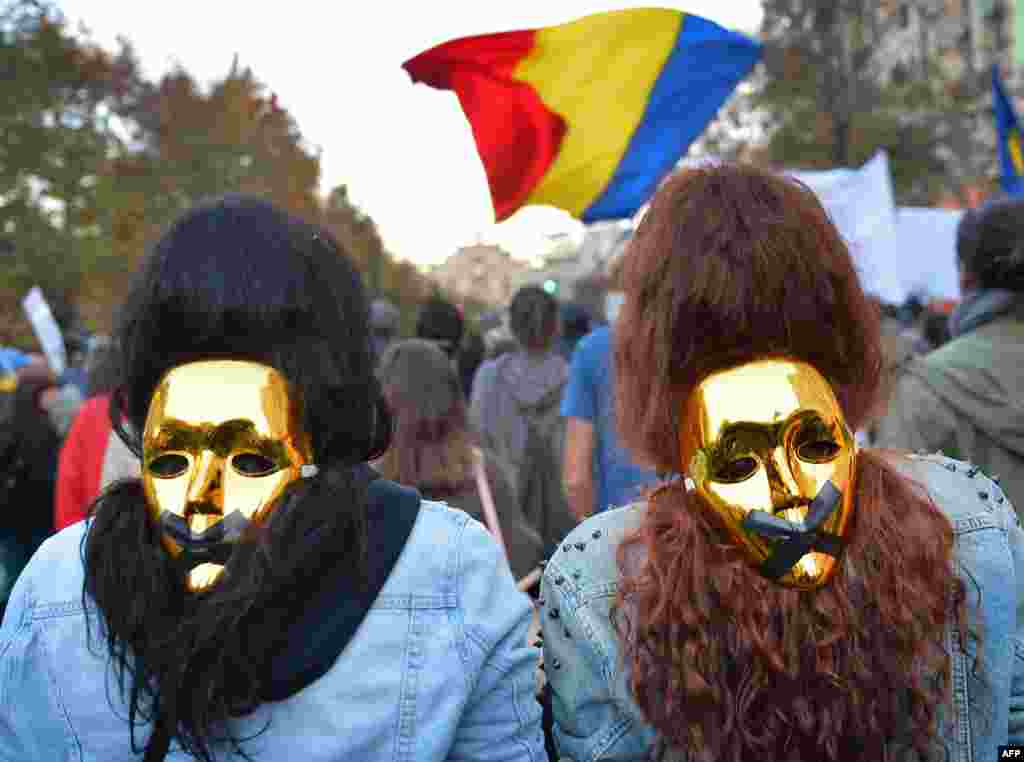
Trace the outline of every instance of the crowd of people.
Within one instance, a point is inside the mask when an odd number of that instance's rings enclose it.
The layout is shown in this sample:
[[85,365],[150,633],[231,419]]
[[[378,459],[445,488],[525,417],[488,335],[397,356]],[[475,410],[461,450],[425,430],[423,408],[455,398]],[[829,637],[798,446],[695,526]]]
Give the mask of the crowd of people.
[[414,336],[401,336],[398,306],[368,297],[350,257],[329,234],[256,198],[232,195],[197,206],[178,220],[141,262],[110,337],[84,341],[71,372],[56,378],[40,355],[0,351],[5,521],[0,539],[4,612],[0,638],[0,760],[281,760],[863,760],[995,758],[997,746],[1024,742],[1024,542],[1018,511],[1024,494],[1024,201],[998,200],[965,214],[956,240],[963,298],[949,317],[914,303],[892,310],[863,292],[850,252],[816,197],[798,182],[751,166],[725,163],[682,170],[662,184],[611,277],[622,307],[610,324],[531,285],[518,290],[499,321],[472,321],[441,296],[419,305]]

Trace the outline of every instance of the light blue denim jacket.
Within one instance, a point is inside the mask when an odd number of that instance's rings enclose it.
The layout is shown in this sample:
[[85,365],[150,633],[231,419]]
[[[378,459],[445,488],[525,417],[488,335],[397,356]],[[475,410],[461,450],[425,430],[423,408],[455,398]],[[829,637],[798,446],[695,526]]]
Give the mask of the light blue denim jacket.
[[[980,613],[983,631],[982,662],[991,690],[982,690],[971,675],[975,650],[970,642],[967,654],[953,645],[952,633],[947,634],[947,650],[952,654],[953,717],[943,719],[942,736],[952,751],[951,762],[986,762],[995,758],[998,744],[1024,742],[1024,564],[1024,535],[1015,512],[998,485],[969,465],[939,456],[921,456],[898,460],[896,465],[926,488],[953,525],[959,574],[967,582],[969,607],[976,614]],[[621,666],[618,640],[609,616],[618,591],[617,545],[643,519],[644,505],[637,504],[592,517],[572,532],[548,563],[542,583],[545,672],[553,692],[554,733],[561,760],[588,762],[596,760],[645,760],[657,736],[642,718],[627,686],[627,675]]]
[[[371,611],[330,671],[286,701],[265,705],[236,726],[236,734],[255,734],[269,720],[269,729],[242,746],[256,762],[350,760],[363,762],[453,760],[536,762],[546,760],[534,676],[539,652],[526,643],[532,609],[528,597],[516,590],[514,580],[497,544],[478,522],[442,504],[424,501],[408,542]],[[76,523],[42,545],[18,580],[0,634],[0,759],[4,762],[115,762],[142,758],[131,753],[126,709],[112,678],[95,608],[90,613],[93,653],[86,649],[86,621],[81,604],[83,571],[79,547],[86,524]],[[148,727],[136,730],[137,743],[144,743],[150,732]],[[173,746],[167,760],[186,758]]]

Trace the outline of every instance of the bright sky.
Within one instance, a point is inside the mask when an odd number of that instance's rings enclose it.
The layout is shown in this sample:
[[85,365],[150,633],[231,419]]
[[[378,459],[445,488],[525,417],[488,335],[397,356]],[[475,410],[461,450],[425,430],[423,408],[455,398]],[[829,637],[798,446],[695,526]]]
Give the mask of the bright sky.
[[[442,0],[428,4],[406,0],[294,0],[277,7],[236,0],[179,0],[173,3],[129,3],[112,0],[59,0],[59,6],[73,24],[84,23],[96,41],[112,49],[119,35],[132,40],[148,76],[155,78],[178,63],[204,84],[226,75],[234,55],[277,95],[280,104],[291,112],[305,138],[322,149],[322,190],[346,183],[355,202],[376,220],[387,248],[395,255],[421,265],[441,262],[459,246],[480,240],[501,244],[515,256],[530,258],[546,248],[547,235],[563,232],[578,236],[581,226],[559,210],[538,207],[525,209],[496,226],[486,181],[468,126],[454,94],[412,84],[400,64],[431,46],[455,37],[559,24],[591,13],[628,7],[628,0]],[[761,19],[760,0],[662,0],[658,4],[699,14],[730,28],[755,34]]]

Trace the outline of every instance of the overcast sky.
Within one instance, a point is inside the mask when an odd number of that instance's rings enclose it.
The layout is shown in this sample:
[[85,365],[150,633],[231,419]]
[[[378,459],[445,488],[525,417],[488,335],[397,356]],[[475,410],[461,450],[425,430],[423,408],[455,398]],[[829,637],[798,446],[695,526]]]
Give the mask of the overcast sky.
[[[147,75],[156,78],[178,62],[203,84],[226,75],[235,54],[278,96],[279,103],[290,111],[306,139],[322,149],[322,190],[346,182],[352,198],[377,221],[387,247],[397,256],[420,264],[439,263],[458,246],[480,239],[501,244],[517,256],[531,257],[544,247],[546,235],[559,232],[578,233],[579,226],[565,214],[549,208],[524,209],[502,225],[495,225],[484,173],[455,94],[412,85],[400,64],[419,52],[450,38],[557,24],[595,12],[630,7],[628,1],[569,0],[440,0],[432,3],[392,0],[296,0],[278,5],[227,0],[178,0],[174,3],[128,2],[121,0],[61,0],[58,5],[73,24],[85,23],[96,41],[112,49],[119,35],[132,40]],[[761,19],[760,0],[665,0],[659,4],[701,15],[733,29],[755,33]]]

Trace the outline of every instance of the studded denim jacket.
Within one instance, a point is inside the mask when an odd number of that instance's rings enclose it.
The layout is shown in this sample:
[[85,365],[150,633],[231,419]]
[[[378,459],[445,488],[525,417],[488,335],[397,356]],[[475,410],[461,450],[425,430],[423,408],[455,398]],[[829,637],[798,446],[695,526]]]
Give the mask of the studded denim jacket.
[[[955,762],[995,760],[997,745],[1024,742],[1024,535],[1013,508],[998,485],[973,466],[938,455],[918,455],[895,462],[901,470],[927,488],[937,506],[947,515],[954,529],[958,572],[967,584],[969,608],[983,625],[982,656],[987,686],[973,678],[975,647],[972,641],[964,649],[951,631],[947,635],[947,650],[952,654],[953,712],[942,720],[941,732]],[[629,690],[610,611],[618,591],[617,545],[643,520],[643,503],[599,514],[580,525],[566,539],[547,564],[541,588],[545,670],[552,692],[555,739],[561,761],[647,760],[657,735],[643,720]]]

